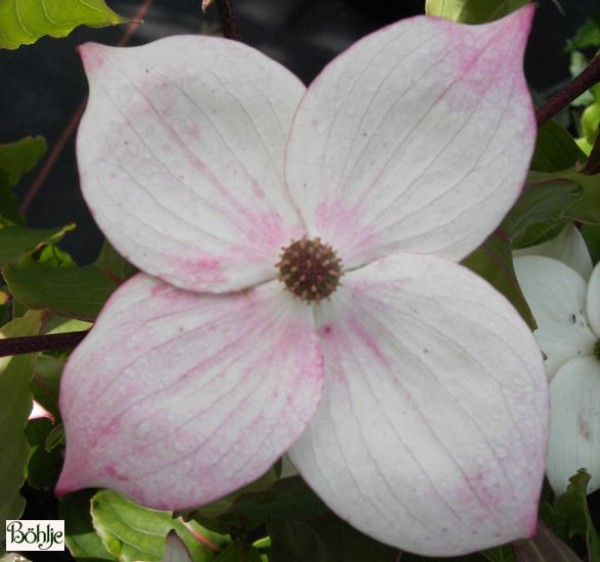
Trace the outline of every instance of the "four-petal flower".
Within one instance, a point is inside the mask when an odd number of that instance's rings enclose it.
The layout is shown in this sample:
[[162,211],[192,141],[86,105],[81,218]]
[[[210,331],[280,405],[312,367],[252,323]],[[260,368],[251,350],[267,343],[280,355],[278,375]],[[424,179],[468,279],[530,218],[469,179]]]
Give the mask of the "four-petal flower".
[[500,21],[484,26],[460,26],[441,19],[417,17],[386,28],[363,39],[331,63],[307,90],[286,70],[248,46],[217,38],[173,37],[138,48],[116,49],[88,43],[81,50],[92,93],[78,136],[78,157],[83,193],[98,224],[118,250],[143,271],[122,286],[108,302],[91,333],[71,357],[62,379],[61,405],[67,436],[66,462],[57,487],[59,494],[87,486],[109,486],[157,508],[182,509],[209,502],[257,478],[286,451],[302,476],[334,511],[367,534],[403,549],[433,555],[459,554],[530,535],[534,530],[546,448],[547,388],[540,355],[530,332],[510,304],[479,277],[457,264],[492,232],[520,192],[534,144],[535,127],[531,103],[520,65],[534,7],[529,6]]

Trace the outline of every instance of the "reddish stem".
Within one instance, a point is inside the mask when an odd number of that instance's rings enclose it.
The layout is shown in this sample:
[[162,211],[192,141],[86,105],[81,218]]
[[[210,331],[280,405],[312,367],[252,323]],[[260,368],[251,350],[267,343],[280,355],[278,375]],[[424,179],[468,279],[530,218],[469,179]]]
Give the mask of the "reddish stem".
[[76,347],[85,337],[90,330],[42,335],[0,339],[0,357],[55,350],[70,349]]
[[600,82],[600,55],[597,55],[583,71],[549,99],[536,111],[536,119],[539,128],[566,107],[574,100],[597,83]]
[[219,546],[211,541],[194,528],[192,525],[185,521],[182,521],[186,527],[193,535],[197,540],[203,544],[213,552],[218,552],[222,549]]
[[241,41],[241,35],[235,14],[233,0],[216,0],[216,4],[223,31],[223,37],[237,41]]
[[[37,194],[44,184],[68,141],[74,133],[83,114],[87,101],[87,96],[82,100],[63,131],[49,153],[43,165],[40,169],[26,193],[20,206],[20,212],[24,214]],[[131,22],[127,26],[123,34],[117,45],[124,46],[129,42],[133,34],[137,29],[150,8],[154,0],[145,0],[138,10]]]

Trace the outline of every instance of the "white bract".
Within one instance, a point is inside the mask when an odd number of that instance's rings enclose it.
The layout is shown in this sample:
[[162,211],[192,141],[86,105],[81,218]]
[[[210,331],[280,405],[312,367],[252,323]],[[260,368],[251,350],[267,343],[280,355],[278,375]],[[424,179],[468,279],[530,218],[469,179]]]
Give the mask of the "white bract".
[[[535,336],[544,355],[551,396],[551,424],[548,455],[547,473],[550,484],[557,494],[564,493],[571,478],[580,468],[586,468],[592,477],[588,486],[588,494],[600,488],[600,344],[600,266],[596,266],[590,276],[591,261],[582,238],[570,227],[561,238],[561,244],[550,246],[550,255],[567,259],[570,265],[549,257],[532,255],[515,257],[515,269],[519,283],[535,317],[538,327]],[[546,252],[548,244],[542,250]]]
[[67,436],[66,461],[57,489],[61,494],[87,486],[108,486],[156,508],[184,509],[210,502],[258,478],[286,451],[300,474],[336,513],[372,537],[403,549],[430,555],[460,554],[533,534],[546,452],[547,388],[539,351],[530,332],[510,304],[484,281],[458,264],[494,230],[520,193],[533,149],[536,125],[522,69],[522,57],[533,12],[530,5],[503,20],[484,26],[460,26],[441,19],[415,17],[371,34],[334,60],[307,89],[287,70],[250,47],[223,39],[181,36],[126,50],[89,43],[80,49],[90,84],[90,100],[79,131],[77,152],[84,196],[97,222],[115,248],[143,271],[115,291],[85,342],[72,355],[63,375],[60,403]]

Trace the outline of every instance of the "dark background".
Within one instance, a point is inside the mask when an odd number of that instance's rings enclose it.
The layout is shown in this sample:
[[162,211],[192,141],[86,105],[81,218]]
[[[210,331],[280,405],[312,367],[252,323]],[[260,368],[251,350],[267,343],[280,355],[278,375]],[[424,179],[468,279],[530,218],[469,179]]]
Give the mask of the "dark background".
[[[424,11],[424,0],[236,0],[235,4],[244,41],[283,63],[308,84],[329,60],[358,38],[386,24]],[[46,139],[50,150],[86,94],[86,80],[75,49],[76,45],[91,40],[112,45],[116,44],[125,30],[124,25],[102,29],[78,28],[66,39],[43,38],[35,44],[12,51],[0,50],[0,143],[13,141],[28,135],[43,135]],[[26,213],[28,225],[37,228],[47,228],[75,222],[78,228],[67,236],[61,245],[81,264],[93,262],[103,238],[93,224],[80,195],[74,156],[74,138],[70,139],[47,180],[32,201]],[[560,0],[564,15],[552,0],[539,0],[526,61],[526,74],[533,89],[543,97],[555,90],[568,78],[568,57],[564,51],[566,41],[594,10],[598,10],[597,0]],[[205,16],[200,12],[201,0],[155,0],[144,21],[130,41],[130,45],[142,44],[168,35],[219,30],[215,7]],[[141,4],[141,0],[107,1],[121,15],[133,16]],[[35,171],[24,178],[17,190],[20,200],[25,197],[35,177]]]

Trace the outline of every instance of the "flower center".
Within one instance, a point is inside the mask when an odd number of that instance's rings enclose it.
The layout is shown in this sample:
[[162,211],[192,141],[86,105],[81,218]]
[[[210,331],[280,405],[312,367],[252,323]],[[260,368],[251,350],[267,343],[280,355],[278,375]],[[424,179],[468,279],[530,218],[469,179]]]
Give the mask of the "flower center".
[[600,339],[595,343],[594,347],[593,352],[596,358],[600,361]]
[[316,237],[311,240],[304,237],[299,240],[291,242],[289,246],[282,249],[281,259],[276,265],[280,272],[278,279],[285,284],[287,289],[306,302],[319,304],[321,300],[330,296],[336,289],[343,274],[340,260],[331,246],[322,243],[320,238]]

